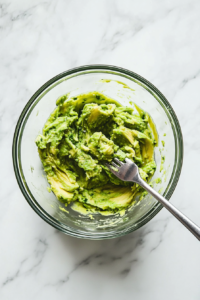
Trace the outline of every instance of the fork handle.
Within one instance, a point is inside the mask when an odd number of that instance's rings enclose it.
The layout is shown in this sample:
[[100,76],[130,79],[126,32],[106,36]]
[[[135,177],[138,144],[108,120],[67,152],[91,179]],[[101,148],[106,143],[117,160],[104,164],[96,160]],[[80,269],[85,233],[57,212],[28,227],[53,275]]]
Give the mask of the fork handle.
[[141,178],[137,178],[139,179],[137,183],[143,187],[146,190],[155,198],[169,211],[188,229],[200,242],[200,227],[199,227],[181,212],[167,200],[152,188],[143,180]]

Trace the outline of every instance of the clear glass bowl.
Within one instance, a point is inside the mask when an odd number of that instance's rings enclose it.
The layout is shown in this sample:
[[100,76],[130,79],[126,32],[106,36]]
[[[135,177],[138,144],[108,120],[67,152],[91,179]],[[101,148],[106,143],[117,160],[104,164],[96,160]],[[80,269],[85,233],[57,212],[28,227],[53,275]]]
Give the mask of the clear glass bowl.
[[[63,232],[70,235],[82,238],[95,239],[102,239],[118,237],[131,232],[141,227],[154,217],[161,210],[162,205],[149,195],[139,202],[123,216],[116,215],[112,216],[108,216],[94,215],[92,219],[68,208],[69,214],[61,210],[63,206],[56,198],[53,193],[49,193],[47,189],[48,185],[38,153],[35,143],[35,139],[38,134],[42,132],[43,125],[55,107],[56,99],[62,95],[70,92],[70,95],[74,96],[92,91],[99,91],[115,99],[125,106],[132,106],[131,101],[135,103],[150,114],[156,126],[159,137],[159,145],[155,149],[155,157],[157,169],[152,180],[159,177],[162,179],[162,183],[156,184],[154,181],[154,188],[169,200],[175,188],[179,178],[181,170],[183,158],[183,143],[181,129],[176,116],[170,104],[158,89],[145,79],[138,75],[130,71],[118,67],[106,65],[89,65],[69,70],[56,76],[43,85],[30,99],[21,114],[17,123],[13,141],[13,157],[14,169],[19,186],[25,198],[38,215],[51,225]],[[160,173],[161,158],[161,154],[165,156],[164,170]],[[102,82],[101,79],[107,79],[111,82]],[[122,83],[126,84],[131,89],[125,87]],[[166,142],[163,149],[162,141]]]

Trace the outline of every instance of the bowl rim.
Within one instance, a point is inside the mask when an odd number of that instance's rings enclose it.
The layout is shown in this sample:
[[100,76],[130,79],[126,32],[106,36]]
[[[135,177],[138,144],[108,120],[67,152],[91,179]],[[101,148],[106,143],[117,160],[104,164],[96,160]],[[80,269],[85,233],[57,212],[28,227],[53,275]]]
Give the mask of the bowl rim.
[[19,135],[23,121],[26,116],[29,109],[38,97],[45,90],[54,83],[60,80],[64,77],[83,71],[90,71],[95,70],[104,71],[104,70],[117,72],[121,74],[130,76],[133,79],[139,80],[141,82],[146,86],[152,91],[162,100],[160,103],[164,104],[164,108],[168,110],[168,112],[174,123],[175,128],[172,127],[175,143],[175,156],[178,155],[178,161],[176,170],[173,169],[172,175],[169,184],[172,183],[170,187],[164,194],[165,198],[169,200],[173,193],[177,185],[181,173],[183,161],[183,138],[181,128],[177,117],[171,105],[165,97],[154,85],[144,78],[136,73],[126,69],[112,65],[98,64],[94,64],[90,65],[85,65],[67,70],[53,77],[44,84],[34,93],[25,106],[20,115],[15,128],[12,147],[12,155],[14,171],[20,190],[31,207],[42,219],[55,228],[69,235],[80,238],[89,239],[109,239],[122,236],[132,232],[140,228],[152,219],[163,207],[159,202],[155,204],[151,210],[141,218],[139,223],[133,225],[124,230],[118,231],[112,231],[108,233],[103,232],[98,234],[91,232],[86,233],[86,232],[78,230],[74,230],[55,219],[51,216],[42,208],[34,197],[33,198],[37,204],[35,204],[27,192],[20,174],[18,161],[19,157],[18,142],[20,146],[20,141],[18,141]]

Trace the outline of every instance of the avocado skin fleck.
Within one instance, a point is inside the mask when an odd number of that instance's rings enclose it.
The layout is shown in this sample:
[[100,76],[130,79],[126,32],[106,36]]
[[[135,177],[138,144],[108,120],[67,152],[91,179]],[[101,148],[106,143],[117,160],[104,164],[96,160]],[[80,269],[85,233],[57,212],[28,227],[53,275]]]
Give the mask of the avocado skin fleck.
[[165,147],[165,141],[162,140],[161,142],[163,147]]
[[156,164],[154,160],[154,148],[157,144],[157,132],[155,135],[155,124],[152,128],[152,121],[149,115],[137,107],[139,114],[135,113],[133,108],[129,107],[124,107],[114,100],[98,92],[92,92],[71,98],[68,94],[61,96],[56,102],[57,108],[52,112],[44,126],[42,134],[38,135],[35,142],[49,183],[53,192],[59,201],[67,205],[72,202],[78,207],[83,207],[85,211],[89,214],[96,212],[110,214],[119,213],[134,203],[134,198],[139,192],[143,193],[141,199],[146,195],[138,185],[128,182],[124,182],[115,177],[104,164],[105,161],[110,162],[115,158],[124,161],[126,157],[132,159],[139,167],[140,174],[144,180],[149,181],[156,169]]

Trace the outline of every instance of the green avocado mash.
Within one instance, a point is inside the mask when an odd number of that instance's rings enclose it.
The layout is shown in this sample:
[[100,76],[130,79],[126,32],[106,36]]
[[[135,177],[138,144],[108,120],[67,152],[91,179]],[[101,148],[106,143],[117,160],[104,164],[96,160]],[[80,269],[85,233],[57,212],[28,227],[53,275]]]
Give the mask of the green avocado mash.
[[129,107],[124,107],[112,99],[98,92],[91,92],[71,98],[67,95],[60,97],[56,102],[57,107],[46,122],[43,129],[43,134],[38,135],[36,142],[41,160],[49,183],[53,192],[59,200],[67,206],[71,203],[76,207],[81,207],[89,213],[94,212],[99,212],[103,214],[120,212],[134,203],[134,199],[137,194],[143,191],[137,184],[122,181],[113,175],[104,164],[105,161],[110,162],[116,157],[122,161],[126,158],[133,160],[138,166],[142,178],[147,181],[153,176],[156,166],[154,159],[154,148],[157,143],[157,134],[155,126],[150,117],[147,113],[136,107],[138,113],[133,113],[134,109]]

